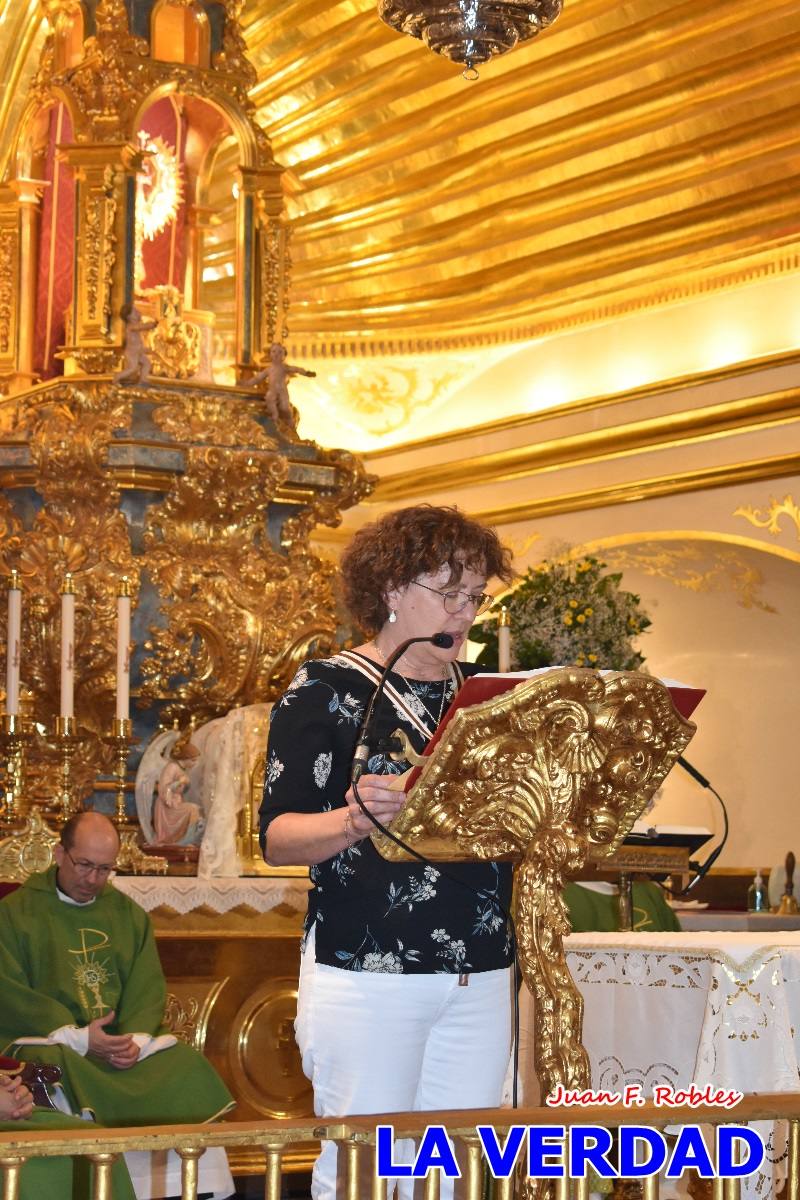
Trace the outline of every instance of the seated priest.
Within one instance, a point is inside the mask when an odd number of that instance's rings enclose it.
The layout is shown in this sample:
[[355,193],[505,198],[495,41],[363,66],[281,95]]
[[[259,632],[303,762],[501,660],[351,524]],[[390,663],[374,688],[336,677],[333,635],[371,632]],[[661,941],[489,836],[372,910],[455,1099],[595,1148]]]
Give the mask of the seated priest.
[[[572,932],[576,933],[594,931],[611,932],[620,930],[618,888],[615,884],[598,881],[566,884],[563,894],[568,911]],[[656,883],[641,878],[632,883],[632,930],[639,932],[666,932],[679,931],[681,927],[678,918],[667,902],[663,891]]]
[[35,1058],[61,1067],[61,1086],[71,1112],[111,1126],[146,1125],[211,1121],[233,1107],[234,1101],[211,1065],[196,1051],[168,1034],[162,1023],[167,991],[149,917],[140,907],[107,882],[120,847],[116,829],[109,817],[87,810],[66,822],[54,851],[55,864],[42,874],[35,874],[0,903],[0,1045],[19,1056],[20,1047],[35,1046]]
[[[51,1110],[35,1107],[31,1093],[21,1080],[19,1073],[19,1065],[10,1059],[0,1058],[0,1133],[10,1133],[22,1138],[29,1132],[52,1132],[55,1136],[62,1129],[86,1128],[81,1120]],[[91,1167],[88,1160],[80,1156],[30,1157],[21,1169],[18,1194],[20,1200],[73,1200],[77,1197],[90,1197],[92,1193]],[[118,1158],[112,1168],[112,1193],[115,1200],[134,1200],[134,1194],[124,1161]]]

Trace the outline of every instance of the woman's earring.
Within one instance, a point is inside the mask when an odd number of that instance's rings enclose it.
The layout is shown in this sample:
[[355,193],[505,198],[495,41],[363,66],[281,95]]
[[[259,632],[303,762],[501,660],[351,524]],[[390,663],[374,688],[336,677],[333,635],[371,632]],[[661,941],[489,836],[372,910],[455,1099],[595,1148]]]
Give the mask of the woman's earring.
[[390,610],[388,618],[389,623],[396,623],[397,619],[397,615],[395,610]]

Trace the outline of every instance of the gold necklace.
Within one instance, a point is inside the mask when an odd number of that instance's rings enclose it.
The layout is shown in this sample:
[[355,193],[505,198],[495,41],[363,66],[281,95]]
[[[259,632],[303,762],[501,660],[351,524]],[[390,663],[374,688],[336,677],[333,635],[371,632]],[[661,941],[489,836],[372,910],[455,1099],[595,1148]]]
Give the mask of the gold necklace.
[[[443,677],[442,682],[442,692],[438,716],[439,717],[435,717],[433,712],[429,708],[423,696],[419,694],[411,683],[399,670],[397,673],[403,680],[410,692],[421,705],[424,710],[426,716],[430,718],[434,723],[431,732],[431,737],[441,722],[444,710],[448,679]],[[434,681],[416,681],[419,683],[436,682]],[[427,725],[427,721],[422,722]]]

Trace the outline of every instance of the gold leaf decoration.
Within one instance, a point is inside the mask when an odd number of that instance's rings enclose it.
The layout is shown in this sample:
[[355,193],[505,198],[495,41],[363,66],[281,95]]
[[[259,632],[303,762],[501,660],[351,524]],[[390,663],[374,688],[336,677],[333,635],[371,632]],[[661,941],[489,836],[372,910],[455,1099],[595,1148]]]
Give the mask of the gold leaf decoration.
[[699,593],[726,592],[735,595],[737,604],[746,609],[756,608],[771,613],[778,611],[760,596],[765,578],[756,567],[746,561],[736,548],[728,547],[709,548],[707,544],[687,541],[682,543],[644,543],[631,547],[605,547],[602,552],[609,564],[617,570],[638,570],[649,576],[664,578],[678,587]]
[[163,627],[153,627],[142,668],[141,704],[168,696],[167,719],[193,714],[199,721],[211,718],[236,705],[260,702],[272,698],[299,645],[307,649],[310,636],[331,643],[335,632],[332,569],[308,553],[288,557],[273,550],[267,531],[267,512],[276,491],[286,478],[288,460],[277,452],[196,446],[187,451],[186,473],[178,479],[162,504],[149,510],[144,537],[144,563],[162,598]]
[[800,540],[800,507],[795,503],[791,494],[787,494],[781,502],[771,497],[768,510],[758,509],[751,506],[741,506],[734,510],[734,516],[740,516],[749,521],[754,527],[766,530],[776,536],[780,535],[783,531],[779,523],[781,517],[785,516],[796,525],[798,540]]

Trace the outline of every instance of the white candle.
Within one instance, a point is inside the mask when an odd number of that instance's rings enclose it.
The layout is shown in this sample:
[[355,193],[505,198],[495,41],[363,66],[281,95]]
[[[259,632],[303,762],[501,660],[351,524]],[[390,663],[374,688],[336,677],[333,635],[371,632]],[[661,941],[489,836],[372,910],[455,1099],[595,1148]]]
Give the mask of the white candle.
[[510,671],[511,653],[511,640],[510,617],[507,609],[504,605],[500,610],[498,629],[498,669],[500,673],[506,673]]
[[129,716],[130,672],[130,632],[131,600],[127,578],[122,578],[122,592],[117,596],[116,696],[116,720],[127,720]]
[[74,656],[75,600],[71,574],[67,573],[61,589],[61,659],[60,688],[60,714],[62,718],[74,718],[74,681],[75,665]]
[[21,592],[18,572],[14,570],[11,575],[8,592],[7,648],[6,701],[6,714],[11,715],[19,715],[21,618]]

